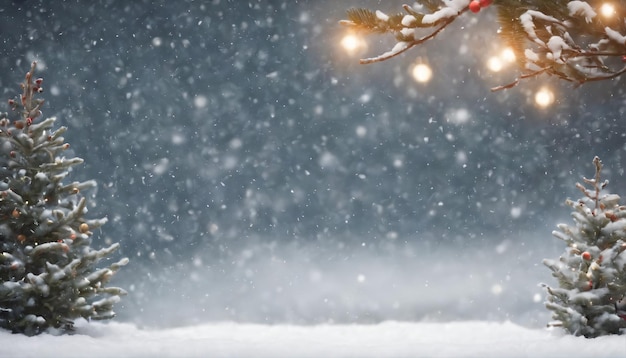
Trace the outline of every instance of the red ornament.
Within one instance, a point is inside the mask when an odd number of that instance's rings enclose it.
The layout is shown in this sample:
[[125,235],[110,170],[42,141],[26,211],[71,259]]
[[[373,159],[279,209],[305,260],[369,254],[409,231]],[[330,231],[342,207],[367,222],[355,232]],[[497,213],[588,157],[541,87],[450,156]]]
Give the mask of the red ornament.
[[479,2],[482,8],[486,7],[492,4],[493,0],[479,0]]
[[476,0],[474,0],[470,2],[469,6],[469,10],[473,12],[473,13],[477,13],[479,12],[481,8],[481,4],[480,1]]
[[582,255],[581,255],[584,260],[587,261],[591,260],[591,254],[588,252],[583,252]]

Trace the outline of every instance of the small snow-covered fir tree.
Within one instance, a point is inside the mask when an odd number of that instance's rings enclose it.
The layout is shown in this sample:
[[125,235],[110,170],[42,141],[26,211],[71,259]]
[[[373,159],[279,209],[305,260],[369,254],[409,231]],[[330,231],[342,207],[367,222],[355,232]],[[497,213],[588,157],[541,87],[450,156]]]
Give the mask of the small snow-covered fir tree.
[[558,287],[545,286],[548,293],[546,307],[552,311],[555,321],[550,323],[551,326],[562,326],[571,334],[589,337],[626,333],[626,207],[619,204],[620,196],[601,192],[609,182],[602,182],[600,176],[603,163],[596,156],[593,161],[596,172],[594,179],[583,178],[584,184],[576,184],[585,196],[577,201],[568,200],[567,204],[574,209],[572,215],[575,222],[574,226],[563,224],[558,225],[560,230],[553,232],[554,236],[568,244],[565,253],[557,260],[544,260],[544,264],[551,269],[553,275],[558,281]]
[[460,16],[468,13],[475,15],[483,9],[492,8],[497,9],[497,20],[500,27],[499,32],[513,50],[522,72],[518,79],[508,84],[495,87],[491,90],[500,90],[516,86],[521,79],[546,74],[578,84],[587,82],[611,79],[626,73],[626,8],[624,1],[534,0],[418,0],[412,5],[403,5],[403,12],[388,15],[380,10],[376,11],[361,8],[348,10],[347,19],[339,22],[353,30],[368,33],[393,34],[397,43],[387,52],[374,57],[360,60],[364,64],[385,61],[432,39]]
[[119,288],[105,286],[115,272],[129,261],[125,258],[100,269],[96,265],[120,246],[116,243],[102,249],[91,248],[92,230],[105,223],[107,219],[87,219],[85,215],[87,211],[84,191],[96,185],[95,181],[77,182],[64,182],[72,166],[82,163],[81,158],[69,158],[64,155],[69,146],[62,136],[67,127],[53,129],[55,118],[38,121],[43,103],[37,96],[42,90],[42,78],[34,79],[35,61],[21,86],[22,94],[16,99],[9,99],[12,114],[0,114],[0,327],[32,336],[51,328],[64,332],[72,328],[74,319],[82,317],[86,319],[107,319],[114,316],[113,306],[126,291]]

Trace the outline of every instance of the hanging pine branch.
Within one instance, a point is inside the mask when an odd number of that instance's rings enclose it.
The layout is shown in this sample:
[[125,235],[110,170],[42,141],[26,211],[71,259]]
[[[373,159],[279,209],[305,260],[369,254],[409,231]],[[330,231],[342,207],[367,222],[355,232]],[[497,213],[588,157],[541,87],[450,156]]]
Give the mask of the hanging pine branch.
[[[501,36],[513,50],[521,71],[519,77],[510,83],[491,89],[496,91],[516,86],[522,79],[547,74],[578,85],[588,82],[606,80],[618,77],[626,72],[626,3],[613,4],[611,8],[600,8],[607,5],[599,1],[537,0],[420,0],[415,6],[403,5],[404,14],[389,16],[380,11],[357,9],[348,10],[348,19],[339,22],[357,31],[393,34],[397,42],[391,50],[377,56],[360,60],[363,65],[388,60],[432,39],[455,20],[467,12],[476,13],[493,5],[496,9]],[[430,29],[424,35],[424,29]]]

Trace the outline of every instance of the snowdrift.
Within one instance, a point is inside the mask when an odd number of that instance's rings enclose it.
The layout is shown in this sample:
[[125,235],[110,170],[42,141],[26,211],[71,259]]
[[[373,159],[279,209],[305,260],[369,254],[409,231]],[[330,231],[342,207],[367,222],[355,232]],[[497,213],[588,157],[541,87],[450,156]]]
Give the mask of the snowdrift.
[[12,334],[6,331],[0,331],[0,343],[3,357],[41,358],[50,357],[80,357],[101,358],[120,357],[135,358],[240,357],[270,358],[291,357],[373,357],[474,357],[478,358],[529,357],[626,357],[626,336],[609,336],[593,339],[565,335],[561,332],[539,329],[529,329],[509,322],[499,323],[479,321],[444,323],[410,323],[389,321],[378,324],[366,325],[318,325],[308,326],[217,323],[157,330],[141,329],[131,324],[111,322],[107,324],[79,322],[75,335],[56,336],[48,334],[32,337]]

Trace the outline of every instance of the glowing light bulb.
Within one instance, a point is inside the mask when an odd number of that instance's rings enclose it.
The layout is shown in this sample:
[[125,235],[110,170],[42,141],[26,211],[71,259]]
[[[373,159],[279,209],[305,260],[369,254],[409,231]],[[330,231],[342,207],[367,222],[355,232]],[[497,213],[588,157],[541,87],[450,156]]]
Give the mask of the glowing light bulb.
[[553,104],[555,100],[555,97],[554,92],[550,89],[546,87],[542,87],[536,92],[535,97],[535,101],[536,105],[542,108],[545,108]]
[[602,16],[607,17],[613,17],[615,14],[615,8],[613,4],[609,3],[604,3],[600,8],[600,12]]
[[514,50],[508,47],[502,50],[498,55],[490,57],[487,61],[486,65],[489,70],[493,72],[498,72],[502,70],[506,66],[511,63],[515,61],[515,55]]
[[487,62],[487,67],[490,71],[497,72],[501,71],[503,67],[503,63],[499,57],[494,56],[490,58],[489,58]]
[[503,60],[510,63],[514,62],[516,59],[515,53],[514,52],[512,48],[508,47],[502,51],[502,52],[500,56],[502,60]]
[[348,53],[354,53],[358,50],[366,46],[363,40],[357,36],[353,34],[348,34],[341,39],[340,44]]
[[429,81],[432,77],[432,70],[427,64],[421,63],[417,63],[413,68],[411,72],[412,75],[416,82],[425,83]]

